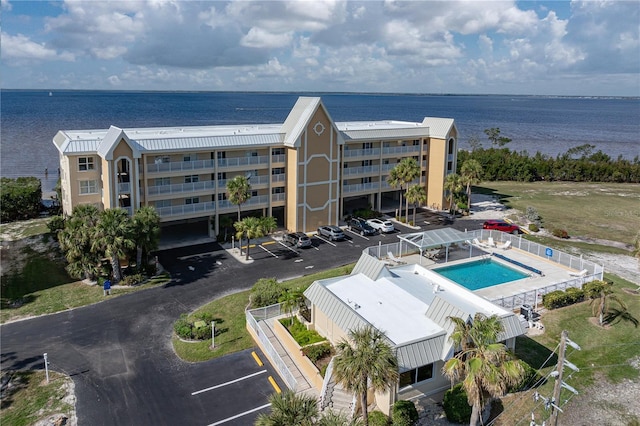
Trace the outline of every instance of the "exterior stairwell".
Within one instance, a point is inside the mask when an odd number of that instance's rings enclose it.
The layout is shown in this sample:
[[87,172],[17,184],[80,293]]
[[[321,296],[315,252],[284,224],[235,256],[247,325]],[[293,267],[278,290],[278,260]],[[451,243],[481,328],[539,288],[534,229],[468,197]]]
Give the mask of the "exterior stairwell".
[[340,383],[336,383],[334,378],[332,369],[333,365],[333,359],[332,359],[326,371],[320,399],[320,407],[321,411],[330,410],[336,413],[341,413],[345,415],[349,418],[352,418],[354,414],[355,400],[354,395],[344,389]]

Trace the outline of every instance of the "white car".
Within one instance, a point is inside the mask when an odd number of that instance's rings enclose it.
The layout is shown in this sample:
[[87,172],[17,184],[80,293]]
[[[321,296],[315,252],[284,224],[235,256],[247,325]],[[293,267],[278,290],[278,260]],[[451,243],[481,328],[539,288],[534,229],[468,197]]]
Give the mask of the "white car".
[[366,221],[368,224],[379,232],[389,233],[394,231],[394,226],[392,222],[387,220],[375,219],[370,219]]

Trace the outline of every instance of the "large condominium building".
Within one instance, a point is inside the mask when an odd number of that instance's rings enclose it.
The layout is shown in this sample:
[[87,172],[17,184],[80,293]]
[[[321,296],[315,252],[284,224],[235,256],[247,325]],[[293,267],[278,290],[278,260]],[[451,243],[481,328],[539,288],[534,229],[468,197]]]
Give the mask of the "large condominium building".
[[424,186],[429,207],[442,208],[445,201],[444,183],[446,175],[455,171],[458,133],[453,119],[425,117],[422,122],[388,121],[354,122],[334,122],[319,97],[299,97],[284,123],[270,124],[124,129],[112,126],[107,130],[60,130],[52,140],[60,153],[62,205],[66,215],[78,204],[96,204],[100,209],[120,207],[132,212],[142,206],[155,206],[164,225],[201,219],[212,224],[208,232],[218,234],[221,216],[236,214],[238,207],[230,202],[226,188],[227,181],[238,175],[248,176],[253,195],[242,207],[243,212],[256,211],[277,217],[281,225],[292,231],[313,231],[320,225],[335,224],[358,203],[380,210],[398,199],[400,189],[392,187],[386,182],[390,172],[402,158],[413,157],[420,164],[421,176],[413,183]]

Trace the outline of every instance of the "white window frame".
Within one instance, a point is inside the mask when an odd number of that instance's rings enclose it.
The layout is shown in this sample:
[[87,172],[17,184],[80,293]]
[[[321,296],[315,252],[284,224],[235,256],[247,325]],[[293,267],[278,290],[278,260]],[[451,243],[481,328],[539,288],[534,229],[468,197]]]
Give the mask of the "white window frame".
[[166,155],[163,155],[159,156],[155,156],[154,163],[157,164],[169,163],[170,161],[170,157]]
[[199,197],[188,197],[190,198],[185,198],[185,204],[188,205],[195,204],[199,204],[199,201],[200,203]]
[[78,160],[78,170],[81,172],[87,171],[91,171],[95,170],[95,166],[94,157],[92,156],[88,156],[86,157],[79,157]]
[[155,208],[162,208],[171,207],[171,200],[157,200],[159,201],[155,201]]
[[155,178],[155,186],[166,186],[171,185],[171,178],[169,177],[162,177],[160,178]]
[[83,180],[79,181],[79,194],[82,195],[86,195],[97,194],[98,192],[98,188],[97,181],[95,180]]
[[188,175],[184,177],[184,183],[195,183],[199,182],[199,175]]

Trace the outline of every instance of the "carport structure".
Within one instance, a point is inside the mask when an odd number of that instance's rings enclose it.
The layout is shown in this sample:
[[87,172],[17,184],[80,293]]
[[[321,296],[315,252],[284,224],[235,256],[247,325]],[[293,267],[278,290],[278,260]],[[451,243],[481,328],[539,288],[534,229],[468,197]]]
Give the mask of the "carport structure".
[[453,228],[444,228],[433,230],[399,235],[398,238],[410,245],[417,247],[420,252],[420,264],[425,251],[429,249],[445,248],[445,262],[448,262],[449,249],[452,244],[467,242],[469,249],[469,254],[471,258],[472,245],[469,241],[469,236],[466,232],[459,231]]

